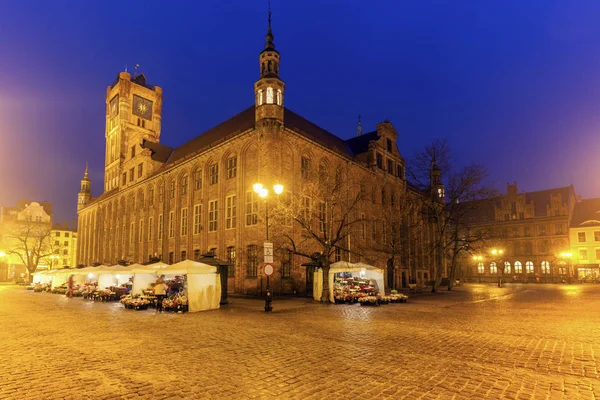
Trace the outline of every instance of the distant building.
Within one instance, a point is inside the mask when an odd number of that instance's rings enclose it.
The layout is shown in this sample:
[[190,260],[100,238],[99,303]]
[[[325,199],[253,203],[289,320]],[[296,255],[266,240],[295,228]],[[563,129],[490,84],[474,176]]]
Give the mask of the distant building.
[[[481,201],[478,208],[468,215],[467,221],[473,228],[487,236],[485,249],[481,252],[482,260],[464,260],[467,264],[464,269],[472,280],[494,281],[503,267],[505,281],[528,282],[560,281],[568,278],[568,271],[563,264],[560,255],[569,251],[569,227],[576,201],[574,186],[531,192],[519,192],[516,183],[507,184],[507,193],[497,198]],[[493,247],[503,250],[503,254],[494,256],[488,251]]]
[[76,267],[77,237],[77,232],[75,224],[70,228],[67,222],[60,224],[55,224],[52,229],[49,239],[54,254],[51,258],[49,264],[49,268]]
[[576,203],[572,219],[571,218],[570,229],[571,257],[565,258],[573,268],[573,277],[579,281],[584,282],[595,282],[600,281],[600,198],[586,199]]
[[[26,266],[22,258],[26,259],[25,250],[27,248],[38,249],[36,236],[42,235],[48,237],[52,224],[52,205],[47,202],[38,202],[22,200],[14,207],[0,207],[0,281],[4,281],[17,279],[26,274],[27,270]],[[43,247],[48,244],[44,240]],[[32,253],[36,250],[30,250]]]

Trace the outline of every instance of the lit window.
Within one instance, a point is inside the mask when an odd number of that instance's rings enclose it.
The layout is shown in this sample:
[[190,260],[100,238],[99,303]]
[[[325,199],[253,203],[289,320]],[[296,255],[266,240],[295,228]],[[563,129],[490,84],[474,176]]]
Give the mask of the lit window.
[[186,236],[187,234],[188,220],[188,209],[186,208],[182,208],[181,213],[181,236]]
[[505,262],[504,265],[504,273],[509,274],[511,273],[511,266],[510,262]]
[[519,274],[522,273],[522,263],[520,261],[516,261],[514,265],[515,271],[515,273]]
[[258,90],[257,98],[257,102],[260,107],[263,103],[263,90],[261,89]]
[[236,248],[233,246],[229,246],[231,247],[227,247],[227,260],[229,264],[228,267],[228,277],[233,277],[235,276],[236,256]]
[[490,273],[493,274],[497,274],[497,264],[494,262],[493,261],[490,265]]
[[529,261],[527,261],[526,264],[526,273],[530,274],[533,273],[534,273],[534,266],[533,262]]
[[274,96],[273,89],[272,87],[268,87],[266,93],[266,103],[269,104],[273,104],[274,100]]
[[482,263],[478,263],[478,272],[479,274],[483,274],[485,272],[484,269],[484,264]]
[[209,228],[209,232],[212,232],[217,230],[217,226],[218,210],[217,211],[218,200],[211,200],[213,201],[209,201],[209,213],[208,218]]
[[226,229],[231,229],[236,227],[236,195],[234,195],[226,197]]
[[281,89],[278,89],[277,92],[277,105],[281,106],[282,104],[282,93]]
[[547,261],[542,261],[541,266],[541,272],[544,274],[549,274],[550,272],[550,263]]

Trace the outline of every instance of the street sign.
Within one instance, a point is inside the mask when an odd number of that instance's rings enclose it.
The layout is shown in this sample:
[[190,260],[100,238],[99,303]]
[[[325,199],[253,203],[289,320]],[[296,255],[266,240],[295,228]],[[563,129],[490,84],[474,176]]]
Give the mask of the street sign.
[[273,243],[265,242],[264,243],[264,264],[273,263]]
[[264,267],[264,272],[266,276],[271,276],[273,274],[274,270],[273,266],[270,264],[266,264]]

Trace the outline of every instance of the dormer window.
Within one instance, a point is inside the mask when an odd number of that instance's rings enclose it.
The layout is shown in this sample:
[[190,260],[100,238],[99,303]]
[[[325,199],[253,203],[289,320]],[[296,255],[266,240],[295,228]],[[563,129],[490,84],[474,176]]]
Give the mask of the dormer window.
[[282,93],[281,89],[277,89],[277,104],[278,106],[282,106]]
[[269,104],[273,104],[274,102],[274,95],[272,86],[267,88],[266,97],[266,103]]
[[386,140],[387,146],[387,150],[388,152],[392,152],[392,142],[389,138],[387,139]]
[[258,106],[261,106],[263,103],[263,90],[261,89],[258,90],[257,98],[257,102]]

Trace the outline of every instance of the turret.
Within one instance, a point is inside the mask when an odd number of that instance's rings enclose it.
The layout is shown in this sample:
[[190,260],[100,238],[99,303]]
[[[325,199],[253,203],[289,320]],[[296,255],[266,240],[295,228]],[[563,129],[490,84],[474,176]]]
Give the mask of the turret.
[[78,200],[77,209],[78,211],[83,208],[88,204],[91,199],[91,182],[89,178],[88,165],[86,161],[86,166],[83,179],[81,180],[80,191],[78,194]]
[[430,187],[432,199],[438,202],[443,203],[445,198],[444,186],[442,182],[442,172],[438,165],[437,165],[435,157],[432,160],[430,171]]

